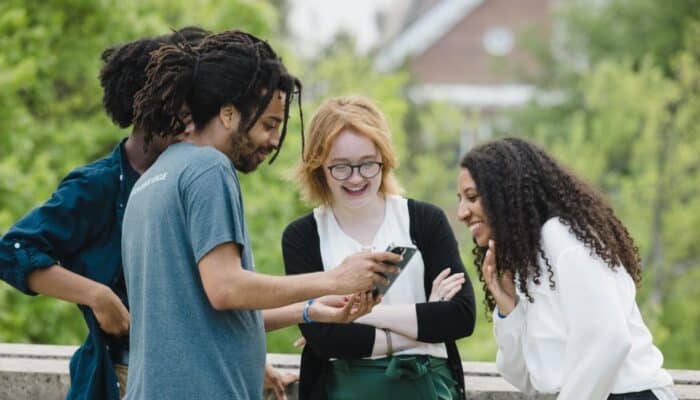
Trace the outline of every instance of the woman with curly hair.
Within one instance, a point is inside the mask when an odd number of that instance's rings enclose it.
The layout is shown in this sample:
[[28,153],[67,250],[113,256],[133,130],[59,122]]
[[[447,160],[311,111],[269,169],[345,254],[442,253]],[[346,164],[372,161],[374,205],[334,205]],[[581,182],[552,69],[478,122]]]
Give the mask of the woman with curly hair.
[[559,399],[676,399],[671,390],[672,378],[662,367],[663,355],[653,344],[650,332],[644,323],[635,300],[636,286],[642,277],[638,251],[629,233],[612,209],[595,190],[560,165],[544,151],[524,140],[508,137],[476,147],[463,156],[458,180],[459,218],[468,226],[476,245],[474,251],[475,264],[485,292],[485,305],[493,311],[494,329],[498,346],[497,367],[505,379],[524,392],[556,393]]

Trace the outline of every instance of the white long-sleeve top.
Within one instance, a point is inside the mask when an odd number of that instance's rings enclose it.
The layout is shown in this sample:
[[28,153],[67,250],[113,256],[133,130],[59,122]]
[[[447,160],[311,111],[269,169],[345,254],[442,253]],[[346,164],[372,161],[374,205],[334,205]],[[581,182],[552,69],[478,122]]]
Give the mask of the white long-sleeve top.
[[535,302],[531,303],[523,296],[510,314],[502,319],[494,310],[494,331],[498,345],[497,368],[504,378],[523,392],[559,393],[558,400],[602,400],[612,393],[636,392],[651,389],[660,400],[676,399],[670,388],[673,378],[662,368],[663,355],[652,343],[652,336],[643,321],[635,300],[636,288],[631,277],[623,267],[612,269],[581,241],[557,218],[552,218],[543,225],[541,233],[543,249],[552,267],[556,288],[550,290],[546,263],[541,257],[539,266],[543,272],[540,286],[528,280],[528,290]]

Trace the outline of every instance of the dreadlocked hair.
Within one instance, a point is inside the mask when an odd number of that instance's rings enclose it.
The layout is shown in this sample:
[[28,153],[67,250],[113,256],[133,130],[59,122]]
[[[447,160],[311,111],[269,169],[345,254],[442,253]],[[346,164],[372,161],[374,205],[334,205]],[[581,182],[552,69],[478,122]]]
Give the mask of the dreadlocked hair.
[[180,134],[186,128],[179,114],[184,105],[188,106],[196,128],[201,129],[217,114],[222,106],[233,105],[241,116],[239,131],[248,132],[265,110],[277,90],[286,94],[283,125],[277,150],[270,162],[275,159],[281,148],[286,132],[290,106],[294,94],[298,94],[301,119],[301,81],[288,73],[284,65],[268,43],[250,34],[239,31],[228,31],[206,37],[196,47],[183,44],[164,46],[153,53],[147,68],[147,83],[135,96],[135,122],[144,127],[146,144],[155,136],[171,136]]
[[105,64],[102,68],[99,75],[100,83],[103,89],[103,104],[107,113],[118,127],[125,128],[131,125],[134,117],[134,110],[133,105],[135,93],[146,84],[146,68],[150,60],[150,53],[163,45],[168,44],[186,43],[195,44],[210,33],[200,27],[186,27],[167,35],[140,39],[132,42],[111,47],[103,51],[101,58]]
[[[537,285],[541,284],[545,272],[550,289],[556,288],[552,266],[542,247],[541,238],[541,228],[548,219],[558,217],[581,242],[605,262],[612,269],[622,265],[638,285],[641,280],[641,264],[638,251],[628,231],[599,193],[555,161],[551,156],[533,144],[519,138],[505,138],[476,147],[463,156],[459,166],[467,169],[475,183],[497,247],[496,256],[497,271],[499,275],[509,270],[516,279],[516,285],[530,302],[534,301],[527,288],[529,278]],[[487,248],[476,245],[473,250],[474,260],[479,278],[483,285],[487,310],[493,310],[495,303],[493,296],[488,290],[481,269]],[[541,256],[547,271],[542,271],[538,261]]]

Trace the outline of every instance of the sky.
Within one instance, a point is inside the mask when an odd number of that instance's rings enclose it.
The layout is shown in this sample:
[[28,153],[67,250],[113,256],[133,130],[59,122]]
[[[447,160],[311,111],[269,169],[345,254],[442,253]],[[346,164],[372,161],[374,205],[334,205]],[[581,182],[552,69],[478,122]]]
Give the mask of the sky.
[[317,50],[330,42],[337,31],[344,31],[352,33],[356,38],[358,51],[363,52],[372,46],[379,38],[375,15],[377,11],[385,8],[390,4],[390,0],[290,0],[290,11],[287,22],[290,31],[295,38],[294,42],[300,45],[298,50],[307,55],[313,55]]

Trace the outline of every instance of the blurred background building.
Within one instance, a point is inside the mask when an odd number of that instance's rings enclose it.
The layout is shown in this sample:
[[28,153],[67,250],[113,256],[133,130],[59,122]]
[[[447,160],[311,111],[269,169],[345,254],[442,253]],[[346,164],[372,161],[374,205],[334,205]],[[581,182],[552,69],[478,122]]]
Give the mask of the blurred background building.
[[466,122],[460,136],[460,153],[481,140],[490,138],[494,124],[504,124],[502,110],[522,106],[533,98],[536,89],[522,80],[524,75],[533,71],[536,65],[519,37],[525,34],[535,34],[544,41],[552,32],[552,19],[551,0],[405,0],[394,2],[394,6],[385,9],[380,18],[382,37],[375,57],[375,66],[382,71],[389,71],[405,65],[414,80],[408,90],[409,99],[418,104],[430,101],[451,103],[463,110]]

